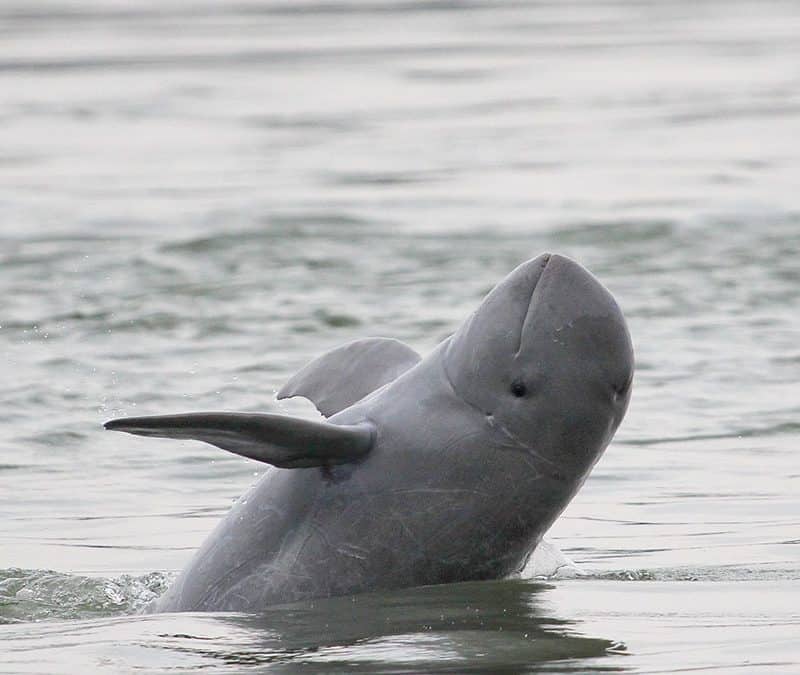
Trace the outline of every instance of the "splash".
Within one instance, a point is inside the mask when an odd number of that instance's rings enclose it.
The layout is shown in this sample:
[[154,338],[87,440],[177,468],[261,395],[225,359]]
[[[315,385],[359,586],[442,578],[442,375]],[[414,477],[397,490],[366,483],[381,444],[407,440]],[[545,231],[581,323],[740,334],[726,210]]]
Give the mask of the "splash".
[[173,577],[171,573],[153,572],[141,576],[125,575],[111,578],[93,577],[61,573],[50,570],[35,570],[16,568],[0,570],[0,624],[57,619],[84,619],[137,613],[166,590]]

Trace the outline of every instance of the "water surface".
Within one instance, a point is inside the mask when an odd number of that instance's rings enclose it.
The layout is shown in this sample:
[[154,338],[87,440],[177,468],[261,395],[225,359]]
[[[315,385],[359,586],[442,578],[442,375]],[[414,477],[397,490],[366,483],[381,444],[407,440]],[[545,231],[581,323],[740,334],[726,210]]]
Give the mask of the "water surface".
[[[798,454],[800,450],[800,208],[796,189],[800,165],[800,12],[795,2],[278,2],[210,3],[89,1],[25,3],[6,0],[0,6],[0,347],[5,368],[0,416],[0,617],[0,672],[158,671],[474,672],[796,672],[800,666]],[[305,361],[339,343],[365,335],[393,335],[424,353],[455,329],[491,286],[518,263],[547,249],[580,259],[613,291],[628,318],[637,354],[637,372],[629,415],[594,473],[550,534],[589,574],[581,579],[517,580],[413,590],[270,610],[263,618],[234,615],[134,616],[135,611],[159,594],[222,515],[265,468],[198,443],[163,442],[103,433],[99,425],[113,415],[207,409],[256,410],[315,416],[309,403],[274,401],[274,391]]]

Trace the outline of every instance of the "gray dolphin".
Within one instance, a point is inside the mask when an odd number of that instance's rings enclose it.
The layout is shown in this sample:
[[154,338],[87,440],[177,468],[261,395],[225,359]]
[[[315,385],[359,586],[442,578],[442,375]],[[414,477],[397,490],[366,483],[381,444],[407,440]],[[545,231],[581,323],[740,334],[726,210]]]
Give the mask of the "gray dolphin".
[[610,293],[578,263],[559,255],[544,254],[519,266],[498,284],[459,329],[424,358],[399,341],[376,337],[349,343],[317,358],[290,379],[277,397],[304,396],[313,402],[328,421],[314,421],[273,414],[203,413],[128,418],[109,421],[104,427],[140,435],[200,440],[279,468],[270,470],[235,504],[155,607],[155,611],[256,611],[269,605],[307,599],[440,583],[501,578],[521,571],[545,532],[575,494],[609,442],[627,409],[634,367],[631,340],[622,314]]

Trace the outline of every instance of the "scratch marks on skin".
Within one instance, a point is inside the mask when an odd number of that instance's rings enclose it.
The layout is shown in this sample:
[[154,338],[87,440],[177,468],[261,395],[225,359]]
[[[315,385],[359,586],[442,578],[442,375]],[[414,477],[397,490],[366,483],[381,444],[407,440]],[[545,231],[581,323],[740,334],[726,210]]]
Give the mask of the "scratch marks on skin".
[[364,548],[351,543],[347,543],[336,547],[336,551],[341,555],[348,557],[354,558],[361,561],[366,560],[369,552],[368,550]]
[[[390,511],[391,521],[395,523],[401,532],[404,534],[408,544],[413,544],[419,554],[425,552],[425,542],[419,538],[417,531],[413,528],[409,522],[408,513],[404,509],[398,510],[392,501],[389,511]],[[435,513],[441,508],[441,504],[439,500],[433,502],[429,500],[423,500],[417,505],[424,507],[420,510],[418,507],[415,519],[417,522],[426,520],[431,513]],[[431,494],[440,495],[445,494],[449,495],[451,491],[447,490],[439,490],[433,488],[429,489],[420,489],[418,494]],[[413,494],[417,490],[392,490],[392,494]],[[459,490],[453,490],[452,492],[456,493],[462,492]]]
[[505,436],[507,442],[501,443],[499,447],[505,449],[516,450],[522,452],[527,463],[538,473],[540,473],[537,467],[531,460],[534,460],[549,465],[557,470],[559,467],[558,463],[546,457],[539,453],[532,447],[525,444],[517,438],[505,427],[497,422],[493,415],[488,415],[487,420],[491,427]]
[[482,439],[485,434],[485,429],[477,429],[477,430],[465,433],[457,434],[450,437],[448,441],[441,446],[438,450],[444,454],[455,447],[462,446],[468,441],[475,438]]
[[413,495],[417,494],[440,495],[460,495],[464,494],[473,495],[477,495],[483,497],[490,497],[490,494],[473,488],[398,488],[387,491],[390,494],[408,494]]
[[[251,567],[250,574],[253,568],[258,568],[257,561],[263,557],[263,551],[257,548],[251,550],[250,554],[242,558],[237,564],[233,565],[219,578],[208,585],[206,591],[195,605],[198,607],[206,607],[211,597],[228,594],[230,588],[235,588],[239,583],[231,583],[232,578],[239,576],[242,580],[248,579],[249,574],[240,575],[241,571]],[[258,507],[259,517],[256,523],[255,530],[259,532],[264,530],[263,523],[270,519],[283,517],[285,510],[274,505],[267,504]],[[285,533],[280,541],[278,557],[287,545],[287,540],[291,538],[293,532],[290,530]],[[246,501],[237,503],[237,507],[246,505]],[[250,494],[252,490],[245,494]]]
[[[317,527],[312,521],[308,523],[308,532],[304,534],[303,538],[296,550],[293,560],[289,563],[288,568],[289,570],[293,571],[305,548],[314,535],[320,536],[326,547],[330,549],[330,543],[322,532],[321,528]],[[280,557],[280,553],[275,557]]]
[[472,495],[487,498],[493,497],[492,493],[482,491],[475,488],[446,488],[420,487],[418,488],[394,488],[375,490],[361,490],[356,493],[358,498],[379,498],[388,495],[406,495],[413,496],[418,495],[461,496]]
[[560,335],[565,328],[572,329],[574,326],[575,320],[570,320],[564,324],[554,329],[554,336],[552,339],[553,343],[559,344],[564,347],[568,347],[568,342],[564,338],[564,336]]
[[255,560],[260,557],[262,552],[258,551],[247,557],[241,562],[230,568],[224,575],[214,582],[208,585],[206,591],[196,604],[196,608],[205,607],[208,601],[211,597],[219,594],[223,586],[233,577],[237,576],[239,571],[251,564]]

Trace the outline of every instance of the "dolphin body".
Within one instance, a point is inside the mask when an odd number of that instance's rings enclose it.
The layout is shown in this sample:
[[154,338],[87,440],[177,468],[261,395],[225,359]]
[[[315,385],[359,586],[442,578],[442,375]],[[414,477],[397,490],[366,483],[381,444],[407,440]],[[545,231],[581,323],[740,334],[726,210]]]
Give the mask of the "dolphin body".
[[154,604],[153,611],[256,611],[270,605],[309,599],[441,583],[501,578],[521,571],[547,530],[580,487],[612,437],[628,406],[634,365],[631,342],[623,315],[609,292],[579,264],[561,255],[545,254],[521,264],[498,284],[459,329],[424,358],[397,340],[374,338],[355,341],[325,354],[302,369],[279,391],[278,398],[300,395],[310,399],[328,420],[313,421],[275,414],[200,413],[116,419],[104,426],[139,435],[202,440],[233,452],[274,465],[229,511],[166,593]]

